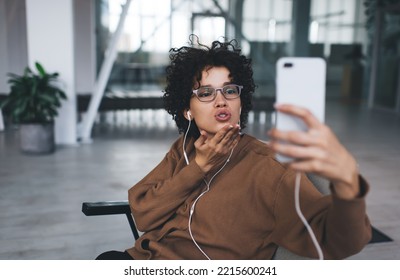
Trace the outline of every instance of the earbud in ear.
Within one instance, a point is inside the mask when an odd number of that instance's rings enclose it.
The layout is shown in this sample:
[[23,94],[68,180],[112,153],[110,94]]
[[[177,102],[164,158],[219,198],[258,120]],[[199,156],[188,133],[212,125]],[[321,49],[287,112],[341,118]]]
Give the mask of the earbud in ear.
[[189,109],[187,112],[187,116],[190,122],[191,118],[191,114]]

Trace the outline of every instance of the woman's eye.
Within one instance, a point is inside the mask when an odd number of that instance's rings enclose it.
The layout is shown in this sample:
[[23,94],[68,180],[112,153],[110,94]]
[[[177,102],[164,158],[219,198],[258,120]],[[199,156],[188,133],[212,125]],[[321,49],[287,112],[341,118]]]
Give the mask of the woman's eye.
[[237,94],[237,92],[236,88],[233,88],[229,87],[225,89],[225,93],[229,95],[233,94]]
[[199,90],[198,95],[200,97],[207,97],[212,95],[212,91],[208,89],[204,89],[200,91]]

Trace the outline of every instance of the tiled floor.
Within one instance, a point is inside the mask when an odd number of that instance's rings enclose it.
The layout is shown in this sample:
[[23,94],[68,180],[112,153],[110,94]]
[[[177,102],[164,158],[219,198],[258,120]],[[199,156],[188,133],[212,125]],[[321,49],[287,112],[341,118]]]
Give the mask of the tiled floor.
[[[22,154],[18,151],[18,131],[9,127],[4,132],[0,132],[0,259],[92,259],[103,251],[112,249],[123,250],[134,244],[125,216],[87,217],[81,213],[81,203],[85,201],[118,200],[127,199],[127,190],[159,162],[177,135],[176,129],[171,125],[171,121],[160,112],[145,111],[141,112],[135,111],[115,114],[107,114],[103,119],[116,125],[101,126],[97,125],[94,132],[94,142],[73,147],[59,147],[55,154],[44,156],[30,156]],[[354,259],[400,259],[400,169],[400,117],[393,114],[366,110],[363,106],[343,105],[334,99],[327,102],[327,122],[337,134],[341,140],[353,153],[359,161],[361,171],[369,181],[372,187],[367,199],[368,213],[374,226],[393,238],[393,242],[368,245],[362,252],[352,257]],[[253,123],[249,125],[247,132],[265,140],[265,133],[269,126],[269,115],[262,114],[260,123],[258,114]]]

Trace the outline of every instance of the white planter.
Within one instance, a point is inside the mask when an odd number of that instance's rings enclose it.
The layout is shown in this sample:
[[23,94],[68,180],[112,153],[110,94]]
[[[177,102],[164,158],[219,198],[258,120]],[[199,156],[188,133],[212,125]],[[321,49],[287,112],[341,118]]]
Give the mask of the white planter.
[[55,152],[54,127],[54,123],[46,123],[42,124],[39,123],[35,124],[20,124],[20,145],[21,151],[25,153],[36,154],[47,154]]

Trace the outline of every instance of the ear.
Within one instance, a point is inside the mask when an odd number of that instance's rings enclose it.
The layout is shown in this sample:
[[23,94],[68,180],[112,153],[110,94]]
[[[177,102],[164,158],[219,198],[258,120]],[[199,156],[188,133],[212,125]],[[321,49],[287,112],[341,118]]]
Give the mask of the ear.
[[190,109],[185,109],[183,112],[184,117],[189,121],[193,120],[193,116],[191,114]]

